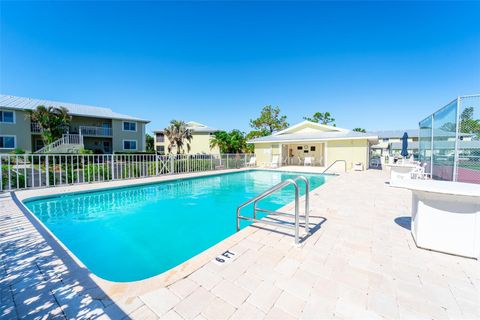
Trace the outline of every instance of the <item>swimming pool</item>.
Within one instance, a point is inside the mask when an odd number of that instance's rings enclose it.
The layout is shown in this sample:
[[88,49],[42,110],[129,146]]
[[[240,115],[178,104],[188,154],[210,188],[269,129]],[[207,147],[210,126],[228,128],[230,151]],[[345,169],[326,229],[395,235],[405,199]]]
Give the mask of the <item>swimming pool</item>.
[[[299,173],[252,170],[196,178],[180,179],[152,184],[57,196],[39,199],[25,200],[24,204],[49,228],[51,232],[97,276],[111,281],[122,282],[141,280],[157,275],[178,265],[212,246],[236,232],[236,208],[242,203],[282,181],[299,175]],[[292,185],[261,201],[262,208],[277,209],[293,200]],[[312,189],[325,183],[325,175],[301,173],[309,179]],[[247,221],[242,221],[242,226],[248,225]],[[303,194],[303,182],[299,182]],[[248,214],[246,209],[242,214]]]

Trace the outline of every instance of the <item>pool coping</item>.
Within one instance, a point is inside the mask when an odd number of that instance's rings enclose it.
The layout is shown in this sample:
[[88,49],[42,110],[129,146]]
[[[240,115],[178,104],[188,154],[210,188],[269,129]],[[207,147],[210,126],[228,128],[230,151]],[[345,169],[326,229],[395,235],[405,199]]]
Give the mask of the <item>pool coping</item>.
[[[111,298],[132,298],[149,292],[153,290],[168,286],[186,277],[213,259],[221,253],[232,248],[249,235],[257,231],[257,228],[245,228],[235,233],[178,265],[168,270],[154,276],[141,280],[126,282],[117,282],[104,279],[94,274],[74,253],[70,251],[64,243],[53,234],[47,226],[26,207],[23,201],[52,197],[66,194],[95,192],[165,182],[233,173],[258,170],[279,171],[283,170],[264,168],[241,168],[216,171],[199,172],[135,179],[123,180],[86,184],[53,187],[49,188],[24,190],[11,192],[12,198],[20,209],[37,229],[39,228],[43,231],[43,235],[51,238],[79,267],[71,272],[86,271],[88,276]],[[294,207],[292,201],[279,210],[290,210]],[[299,171],[295,173],[316,174],[320,173]],[[294,245],[292,237],[292,246]]]

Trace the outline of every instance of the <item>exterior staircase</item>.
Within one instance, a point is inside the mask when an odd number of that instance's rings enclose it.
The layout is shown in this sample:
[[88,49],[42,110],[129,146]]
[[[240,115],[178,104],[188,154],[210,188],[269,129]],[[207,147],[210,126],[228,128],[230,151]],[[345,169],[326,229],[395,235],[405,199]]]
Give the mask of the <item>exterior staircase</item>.
[[82,135],[76,134],[63,134],[61,138],[42,148],[36,151],[35,153],[79,153],[80,149],[84,147]]

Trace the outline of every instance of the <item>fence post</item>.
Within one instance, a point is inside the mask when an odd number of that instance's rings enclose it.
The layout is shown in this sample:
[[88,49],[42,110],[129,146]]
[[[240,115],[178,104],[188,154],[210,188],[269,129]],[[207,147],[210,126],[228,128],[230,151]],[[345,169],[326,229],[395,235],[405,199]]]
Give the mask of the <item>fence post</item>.
[[458,169],[458,163],[459,157],[458,153],[459,137],[460,117],[461,101],[461,97],[457,97],[457,103],[456,108],[457,106],[456,113],[456,123],[455,130],[456,128],[455,134],[454,153],[454,157],[453,170],[452,179],[453,181],[457,181],[458,175],[457,173]]
[[115,172],[114,168],[115,168],[114,160],[115,158],[113,153],[112,152],[111,159],[111,179],[114,180],[115,180]]
[[210,159],[211,169],[209,170],[213,170],[213,154],[210,155]]
[[190,155],[187,154],[186,159],[186,172],[188,173],[190,172],[189,167],[190,159]]
[[174,160],[172,155],[169,156],[170,166],[170,174],[174,174]]
[[244,154],[244,167],[248,166],[247,165],[247,154]]
[[155,154],[155,166],[156,170],[155,171],[155,175],[158,176],[159,174],[158,160],[158,156],[159,155]]
[[229,169],[229,154],[227,154],[226,157],[226,169]]
[[46,160],[45,158],[46,174],[46,185],[48,188],[50,184],[49,181],[49,156],[47,155],[45,155]]

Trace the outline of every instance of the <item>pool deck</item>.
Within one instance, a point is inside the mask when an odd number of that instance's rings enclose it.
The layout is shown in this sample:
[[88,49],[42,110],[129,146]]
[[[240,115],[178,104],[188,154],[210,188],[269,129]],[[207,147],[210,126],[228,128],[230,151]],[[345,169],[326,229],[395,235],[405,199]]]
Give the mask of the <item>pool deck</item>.
[[[250,226],[182,265],[162,275],[136,283],[120,284],[110,283],[94,276],[34,219],[20,209],[10,194],[0,194],[0,319],[28,318],[33,319],[54,318],[85,319],[95,318],[128,319],[238,319],[401,318],[414,319],[480,318],[480,261],[423,250],[416,247],[409,231],[411,196],[409,191],[388,187],[386,171],[369,170],[342,174],[311,192],[311,219],[313,234],[297,247],[289,230],[273,230],[267,226]],[[133,182],[116,182],[16,192],[18,199],[57,192],[76,191],[131,184]],[[232,261],[223,265],[213,262],[213,258],[227,249],[237,254]],[[167,178],[162,177],[142,180],[157,181]],[[292,210],[291,203],[284,210]]]

